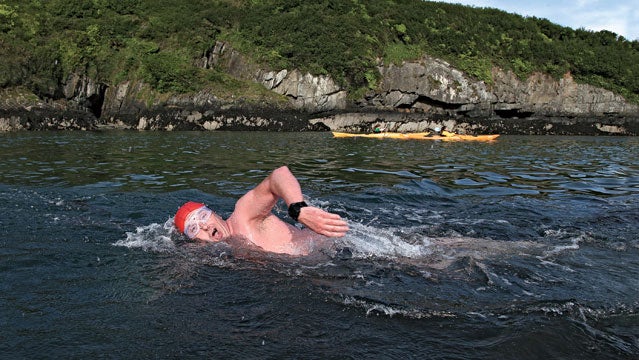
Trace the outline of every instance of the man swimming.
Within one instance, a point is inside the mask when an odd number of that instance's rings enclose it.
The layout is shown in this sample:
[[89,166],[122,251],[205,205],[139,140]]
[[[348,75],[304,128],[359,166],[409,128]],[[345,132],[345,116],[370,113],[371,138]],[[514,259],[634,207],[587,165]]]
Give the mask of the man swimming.
[[[306,204],[304,200],[299,182],[285,165],[275,170],[258,185],[243,196],[236,202],[234,212],[225,220],[203,204],[190,201],[178,209],[174,219],[175,226],[189,238],[216,242],[226,238],[241,237],[266,251],[295,255],[304,255],[308,249],[304,243],[323,235],[327,237],[343,237],[350,227],[340,216]],[[279,199],[283,199],[287,203],[289,216],[307,227],[302,230],[278,218],[272,211]]]

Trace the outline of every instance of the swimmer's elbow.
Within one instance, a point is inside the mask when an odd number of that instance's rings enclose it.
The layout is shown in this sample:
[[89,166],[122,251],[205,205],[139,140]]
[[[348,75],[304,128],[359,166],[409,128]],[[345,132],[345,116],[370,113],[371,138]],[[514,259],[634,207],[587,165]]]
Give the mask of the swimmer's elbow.
[[286,174],[288,175],[292,173],[288,167],[289,166],[284,165],[280,167],[279,167],[272,171],[273,175]]

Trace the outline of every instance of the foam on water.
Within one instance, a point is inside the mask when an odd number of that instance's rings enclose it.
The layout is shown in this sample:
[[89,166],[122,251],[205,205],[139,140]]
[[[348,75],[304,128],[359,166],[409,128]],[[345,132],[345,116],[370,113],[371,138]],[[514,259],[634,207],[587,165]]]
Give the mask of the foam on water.
[[113,244],[116,246],[121,246],[129,248],[138,248],[145,251],[158,252],[170,252],[176,249],[175,243],[171,237],[171,234],[175,232],[172,217],[163,224],[153,223],[144,226],[140,226],[136,228],[135,232],[126,232],[126,238],[118,241]]
[[365,258],[369,257],[400,258],[421,258],[430,254],[429,246],[430,242],[427,237],[419,236],[410,236],[410,234],[418,234],[420,227],[405,229],[392,227],[381,229],[359,223],[350,223],[351,228],[348,234],[342,239],[338,240],[338,242],[352,249],[354,257]]
[[374,315],[399,316],[416,319],[419,319],[435,317],[441,318],[452,317],[456,317],[457,315],[451,312],[445,311],[438,311],[434,310],[430,311],[426,311],[418,309],[406,309],[396,306],[372,302],[350,296],[344,296],[341,300],[342,304],[353,307],[358,307],[364,309],[367,316]]

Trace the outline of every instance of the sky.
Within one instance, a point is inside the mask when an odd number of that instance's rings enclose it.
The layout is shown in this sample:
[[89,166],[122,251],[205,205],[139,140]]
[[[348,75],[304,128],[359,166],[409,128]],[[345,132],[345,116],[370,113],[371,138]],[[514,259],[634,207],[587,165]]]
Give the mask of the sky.
[[547,19],[554,23],[575,29],[582,28],[593,31],[608,30],[622,36],[628,40],[639,40],[639,5],[637,0],[576,0],[572,1],[560,0],[549,1],[545,0],[531,0],[523,1],[501,0],[434,0],[449,3],[455,3],[474,6],[495,8],[524,16],[533,16]]

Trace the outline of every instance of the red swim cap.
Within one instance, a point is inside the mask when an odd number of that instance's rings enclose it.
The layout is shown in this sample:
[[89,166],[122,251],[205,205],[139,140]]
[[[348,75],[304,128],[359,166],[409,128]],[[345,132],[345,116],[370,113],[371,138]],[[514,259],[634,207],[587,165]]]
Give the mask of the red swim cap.
[[184,229],[186,219],[191,212],[204,206],[206,204],[189,201],[180,207],[176,213],[174,220],[175,225],[181,233],[184,233],[185,227]]

